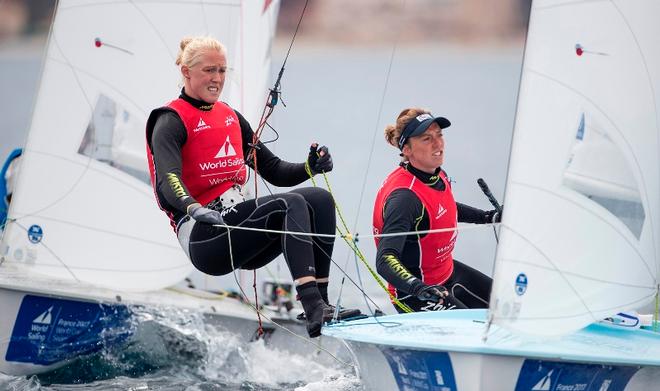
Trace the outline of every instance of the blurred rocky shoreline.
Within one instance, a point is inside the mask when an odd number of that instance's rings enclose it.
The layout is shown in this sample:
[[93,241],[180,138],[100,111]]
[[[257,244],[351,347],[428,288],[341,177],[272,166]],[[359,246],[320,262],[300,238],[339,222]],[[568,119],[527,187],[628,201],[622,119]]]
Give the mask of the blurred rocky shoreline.
[[[427,42],[439,42],[464,46],[506,46],[511,42],[520,42],[525,36],[531,0],[315,0],[308,0],[305,15],[297,39],[328,45],[367,45],[390,44],[394,41],[405,44],[417,44]],[[0,0],[0,43],[27,35],[45,35],[48,31],[56,0]],[[278,22],[278,39],[286,40],[291,38],[307,0],[282,0]],[[273,0],[249,0],[268,3]]]

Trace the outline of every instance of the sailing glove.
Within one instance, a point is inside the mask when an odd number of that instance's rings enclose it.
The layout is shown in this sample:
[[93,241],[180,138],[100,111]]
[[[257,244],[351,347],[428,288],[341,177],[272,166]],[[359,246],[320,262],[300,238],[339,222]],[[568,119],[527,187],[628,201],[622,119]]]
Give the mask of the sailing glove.
[[333,165],[332,158],[326,146],[318,147],[318,144],[314,143],[310,147],[307,163],[310,169],[313,174],[318,174],[324,172],[329,172],[333,169]]
[[218,225],[224,225],[225,223],[222,216],[220,212],[204,207],[199,204],[193,204],[188,207],[188,213],[195,221],[209,224]]
[[428,285],[418,280],[419,284],[415,284],[413,288],[410,293],[414,296],[416,296],[419,300],[427,302],[429,301],[432,302],[437,303],[449,296],[447,289],[441,285]]
[[487,224],[496,223],[500,223],[501,221],[501,213],[496,210],[489,210],[491,211],[486,211],[484,214],[484,223]]

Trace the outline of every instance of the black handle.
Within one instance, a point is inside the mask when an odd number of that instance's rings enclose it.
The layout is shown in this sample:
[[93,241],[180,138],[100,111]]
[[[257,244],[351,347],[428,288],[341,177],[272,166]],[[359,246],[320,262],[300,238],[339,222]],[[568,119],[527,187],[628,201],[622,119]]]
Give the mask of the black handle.
[[489,201],[497,211],[497,212],[501,214],[502,212],[502,208],[501,206],[495,197],[494,197],[485,181],[481,178],[480,177],[477,181],[477,182],[481,189],[484,194],[485,194]]

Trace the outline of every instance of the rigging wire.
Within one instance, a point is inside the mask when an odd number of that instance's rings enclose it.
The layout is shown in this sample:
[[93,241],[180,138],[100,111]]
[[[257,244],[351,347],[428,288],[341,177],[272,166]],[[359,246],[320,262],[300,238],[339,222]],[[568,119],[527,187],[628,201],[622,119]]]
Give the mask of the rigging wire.
[[[236,273],[236,269],[234,265],[233,253],[231,235],[231,229],[227,229],[228,237],[230,260],[234,278],[246,303],[256,312],[259,318],[263,317],[274,324],[276,327],[280,328],[295,337],[300,339],[306,343],[313,344],[319,349],[327,354],[339,363],[347,367],[353,368],[355,371],[355,366],[351,363],[345,362],[337,357],[328,350],[324,348],[305,337],[297,334],[288,328],[278,323],[263,313],[258,307],[258,305],[252,304],[247,297],[245,292],[239,282]],[[259,336],[264,334],[260,320],[259,329]]]
[[[44,243],[44,240],[42,240],[38,243],[45,248],[66,270],[76,282],[81,282],[75,274],[60,257],[58,257],[56,253],[49,247]],[[15,220],[14,219],[14,223],[19,227],[28,232],[28,228],[23,225]],[[26,257],[28,256],[26,253]]]
[[[359,198],[358,196],[358,204],[354,226],[354,230],[356,230],[360,212],[365,192],[368,177],[373,157],[375,146],[376,136],[378,132],[378,127],[382,114],[384,103],[389,85],[390,78],[392,67],[401,33],[403,24],[400,23],[391,53],[385,80],[385,84],[382,92],[377,116],[372,138],[371,145],[364,176],[362,181],[362,185]],[[403,5],[401,11],[403,14],[407,1],[403,0]]]
[[[281,91],[280,87],[286,63],[289,57],[298,32],[305,14],[309,0],[306,0],[288,49],[274,85],[269,94],[256,130],[253,134],[252,142],[248,144],[249,148],[246,154],[248,157],[244,165],[248,165],[252,161],[252,167],[255,173],[254,188],[254,197],[258,199],[258,182],[256,179],[258,172],[257,151],[261,135],[266,124],[274,109],[281,97]],[[253,272],[253,284],[256,308],[258,306],[258,295],[256,285],[256,268]],[[259,335],[263,335],[263,331],[260,312],[257,312],[259,324]],[[275,130],[275,133],[279,136]]]
[[[378,132],[378,128],[382,113],[383,108],[389,85],[391,72],[397,48],[400,38],[403,26],[402,24],[399,24],[392,48],[385,78],[385,82],[381,96],[377,117],[372,137],[370,150],[360,192],[358,199],[358,204],[353,227],[353,231],[357,231],[357,225],[366,189],[367,182],[375,148],[376,136]],[[355,263],[355,267],[359,275],[359,265],[358,260],[359,256],[356,253],[354,259]],[[401,4],[401,13],[405,12],[407,0],[403,0]],[[350,257],[350,253],[348,253],[345,264],[345,268],[347,268]],[[365,265],[369,268],[369,267],[365,261]],[[355,243],[355,247],[357,247],[357,243]],[[342,278],[342,285],[344,282]],[[360,283],[362,284],[361,278]]]
[[[260,138],[267,121],[274,110],[274,108],[281,99],[281,82],[285,68],[298,32],[304,17],[309,0],[306,0],[288,49],[273,87],[270,91],[267,101],[262,112],[261,118],[254,134],[252,142],[250,145],[251,150],[247,153],[248,157],[248,162],[252,161],[255,173],[257,172],[257,165],[256,152]],[[257,181],[255,181],[255,198],[257,195]],[[286,108],[286,106],[282,99],[282,103]]]
[[[357,230],[357,225],[364,196],[368,177],[373,158],[376,136],[379,124],[390,79],[391,71],[402,29],[400,24],[393,45],[387,70],[385,83],[381,97],[376,123],[373,134],[370,151],[360,193],[357,211],[355,217],[354,230]],[[404,304],[399,302],[385,287],[381,280],[372,270],[357,246],[357,238],[353,237],[345,223],[338,205],[335,200],[335,203],[340,219],[346,230],[346,234],[342,234],[342,237],[353,251],[355,255],[356,268],[359,276],[359,268],[358,257],[364,264],[371,273],[377,282],[389,295],[394,303],[406,312],[412,311],[409,307]],[[401,4],[401,12],[405,11],[407,1],[403,0]],[[497,231],[494,224],[493,229],[496,241],[498,241]],[[328,180],[324,172],[324,177],[329,190],[332,194]],[[350,259],[350,254],[347,254],[345,266],[346,268]],[[344,281],[342,277],[342,288]],[[311,175],[309,169],[307,173]],[[417,235],[422,232],[416,232]],[[360,284],[362,282],[360,277]],[[338,231],[341,233],[338,227]]]
[[[362,282],[356,283],[322,247],[314,243],[320,251],[322,251],[339,270],[343,274],[342,283],[336,304],[333,316],[333,321],[338,325],[338,316],[340,311],[341,293],[343,289],[343,283],[346,278],[361,292],[374,319],[378,315],[377,311],[382,311],[372,298],[364,291]],[[228,232],[235,228],[261,232],[266,232],[286,234],[294,234],[302,236],[319,237],[341,237],[350,245],[349,239],[353,240],[351,233],[342,234],[340,228],[336,227],[340,235],[321,234],[274,230],[223,225],[214,225],[218,227],[227,227]],[[278,327],[282,328],[289,333],[310,343],[312,343],[304,337],[300,336],[261,313],[258,307],[250,303],[237,277],[233,262],[233,255],[230,242],[230,254],[234,278],[238,286],[249,306],[253,308],[259,315],[269,320]],[[334,196],[331,190],[329,182],[325,173],[323,174],[326,184],[334,202]],[[316,346],[321,350],[327,353],[340,363],[346,364],[337,358],[324,348]],[[272,197],[274,194],[265,180],[261,176],[260,178]],[[403,303],[399,303],[402,309],[407,312],[412,312],[412,309]],[[375,323],[379,324],[383,327],[396,327],[397,325],[392,326],[375,319]],[[334,204],[337,209],[344,226],[347,226],[336,203]],[[372,311],[367,301],[370,301],[376,307],[376,311]],[[355,248],[351,248],[357,256],[361,254],[356,245]],[[370,268],[367,264],[366,266],[378,282],[379,279]],[[310,177],[315,187],[317,185],[312,175]],[[308,164],[306,165],[307,173],[311,175]],[[390,294],[391,297],[396,304],[397,299]],[[230,238],[227,239],[231,242]]]
[[278,131],[274,128],[267,122],[266,125],[267,126],[275,133],[275,138],[271,140],[263,141],[260,142],[265,145],[271,143],[273,143],[278,140],[280,136]]
[[[289,234],[301,236],[333,238],[342,238],[342,235],[332,234],[325,234],[311,233],[287,231],[273,230],[255,228],[231,226],[232,229],[236,228],[238,229],[247,228],[247,230],[284,234],[284,235]],[[341,267],[326,251],[315,243],[314,243],[317,247],[339,270],[345,278],[348,278],[351,283],[370,301],[377,307],[378,306],[366,293],[362,288],[362,286],[354,281],[349,275],[346,270]],[[262,181],[272,196],[274,196],[267,182],[262,177]]]
[[[387,288],[382,280],[369,264],[358,246],[353,234],[351,234],[350,230],[347,226],[340,208],[337,202],[325,172],[323,172],[323,177],[329,192],[332,197],[336,209],[341,222],[346,232],[344,234],[338,224],[337,226],[337,230],[340,234],[342,238],[351,249],[357,256],[370,273],[379,286],[387,293],[393,303],[403,310],[405,312],[413,312],[411,308],[397,299]],[[316,183],[313,178],[311,170],[307,163],[306,168],[307,172],[316,187]],[[363,287],[360,287],[362,292],[364,292]]]

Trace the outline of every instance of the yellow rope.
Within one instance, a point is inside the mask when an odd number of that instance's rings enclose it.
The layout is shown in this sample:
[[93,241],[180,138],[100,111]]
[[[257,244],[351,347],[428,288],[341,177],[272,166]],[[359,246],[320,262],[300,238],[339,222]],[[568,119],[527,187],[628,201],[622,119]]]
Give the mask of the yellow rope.
[[315,179],[314,180],[314,175],[311,171],[308,160],[307,162],[306,160],[304,167],[306,172],[310,178],[314,187],[317,187]]
[[[337,202],[328,179],[326,173],[322,171],[322,174],[328,190],[332,198],[338,215],[345,232],[345,234],[337,224],[336,229],[349,247],[357,256],[367,269],[371,275],[378,284],[388,295],[391,301],[405,312],[408,313],[414,312],[411,308],[397,299],[387,288],[383,281],[368,263],[365,257],[358,247],[353,235],[347,225],[340,208]],[[318,187],[314,178],[308,163],[306,160],[305,165],[305,169],[311,180],[314,187]]]
[[357,246],[357,244],[353,241],[349,242],[345,237],[344,239],[345,241],[363,263],[374,279],[379,285],[388,295],[393,303],[394,303],[405,312],[409,313],[414,312],[411,308],[397,299],[387,288],[382,280],[377,274],[371,267],[366,260],[364,256]]

